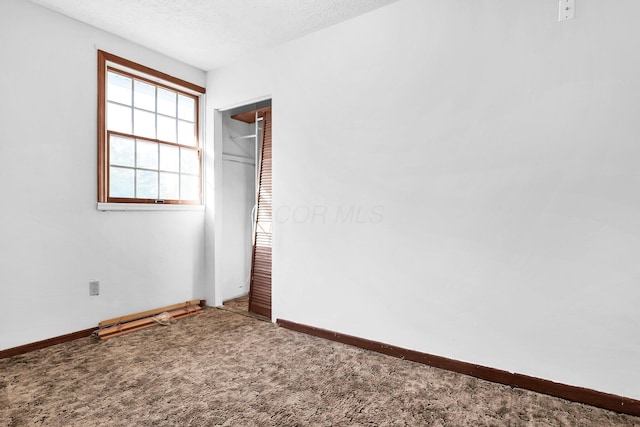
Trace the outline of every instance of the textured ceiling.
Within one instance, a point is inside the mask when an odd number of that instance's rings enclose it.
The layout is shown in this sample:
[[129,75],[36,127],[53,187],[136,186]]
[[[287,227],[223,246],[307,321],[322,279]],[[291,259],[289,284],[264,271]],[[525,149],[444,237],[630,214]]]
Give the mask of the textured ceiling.
[[204,70],[208,70],[235,61],[261,48],[278,44],[362,14],[398,0],[29,0],[32,2],[132,41]]

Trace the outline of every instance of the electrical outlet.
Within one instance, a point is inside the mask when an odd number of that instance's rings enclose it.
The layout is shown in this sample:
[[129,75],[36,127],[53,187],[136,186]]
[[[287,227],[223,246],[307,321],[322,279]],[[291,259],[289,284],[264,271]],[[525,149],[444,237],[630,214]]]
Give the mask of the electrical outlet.
[[89,282],[89,295],[92,296],[98,296],[99,294],[99,284],[100,282],[96,280],[93,280]]
[[559,21],[563,21],[573,19],[575,16],[575,0],[559,0]]

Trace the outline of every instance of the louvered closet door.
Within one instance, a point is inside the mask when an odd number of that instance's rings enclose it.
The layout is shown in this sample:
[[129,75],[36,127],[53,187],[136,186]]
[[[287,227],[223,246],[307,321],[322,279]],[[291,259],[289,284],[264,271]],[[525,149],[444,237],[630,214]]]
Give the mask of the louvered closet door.
[[249,310],[248,311],[271,318],[271,277],[272,255],[272,235],[271,231],[272,221],[272,155],[271,132],[271,110],[269,109],[261,113],[263,120],[262,146],[260,154],[257,211],[257,223],[255,228],[250,287]]

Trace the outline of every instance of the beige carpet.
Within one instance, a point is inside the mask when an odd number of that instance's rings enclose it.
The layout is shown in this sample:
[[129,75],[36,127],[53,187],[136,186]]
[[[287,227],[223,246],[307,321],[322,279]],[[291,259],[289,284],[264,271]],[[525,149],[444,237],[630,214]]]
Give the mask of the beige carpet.
[[226,301],[223,304],[223,308],[229,309],[231,311],[239,312],[244,313],[248,312],[249,300],[249,294],[241,297]]
[[205,309],[201,315],[181,320],[170,326],[159,326],[106,341],[87,338],[0,361],[0,425],[93,426],[478,426],[640,426],[640,419],[472,378],[293,332],[247,316],[221,309]]

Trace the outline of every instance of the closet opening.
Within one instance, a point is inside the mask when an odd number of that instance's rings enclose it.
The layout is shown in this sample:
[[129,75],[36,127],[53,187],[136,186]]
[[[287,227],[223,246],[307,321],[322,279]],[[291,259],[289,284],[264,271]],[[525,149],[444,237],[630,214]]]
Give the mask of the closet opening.
[[271,148],[271,101],[268,100],[222,112],[222,182],[221,231],[222,235],[220,265],[216,265],[221,271],[222,284],[218,287],[223,303],[223,308],[271,320],[272,177]]

